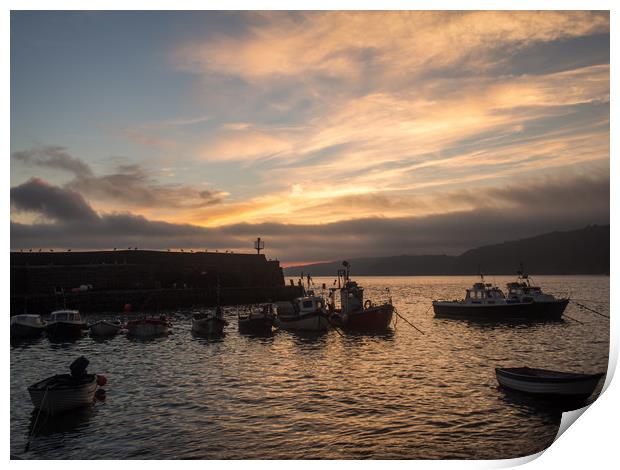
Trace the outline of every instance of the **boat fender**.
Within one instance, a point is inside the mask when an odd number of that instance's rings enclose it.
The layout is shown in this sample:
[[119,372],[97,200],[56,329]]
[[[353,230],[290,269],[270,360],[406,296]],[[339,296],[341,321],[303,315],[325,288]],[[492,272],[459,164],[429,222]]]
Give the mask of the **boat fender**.
[[132,305],[130,303],[126,303],[123,309],[125,313],[128,313],[132,311]]
[[107,377],[104,375],[97,375],[97,385],[99,385],[101,387],[107,384]]
[[106,396],[106,390],[101,388],[98,388],[95,393],[95,397],[100,400],[104,400]]
[[369,299],[365,301],[364,306],[365,309],[368,309],[372,307],[372,301]]

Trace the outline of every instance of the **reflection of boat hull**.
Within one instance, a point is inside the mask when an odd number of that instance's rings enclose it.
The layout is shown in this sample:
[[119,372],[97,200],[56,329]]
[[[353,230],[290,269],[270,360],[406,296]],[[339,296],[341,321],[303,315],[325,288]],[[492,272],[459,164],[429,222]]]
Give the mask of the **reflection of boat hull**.
[[386,330],[389,326],[393,317],[394,307],[389,304],[367,308],[359,310],[346,314],[337,313],[333,318],[336,324],[343,329],[347,330],[364,331],[375,331]]
[[102,320],[95,323],[90,326],[90,332],[91,336],[103,337],[107,337],[115,335],[120,331],[121,327],[120,323],[116,323]]
[[496,376],[498,381],[503,387],[537,396],[554,397],[560,397],[566,399],[586,399],[593,393],[600,379],[605,374],[580,374],[551,371],[539,369],[532,369],[525,367],[523,368],[510,368],[508,369],[496,368]]
[[35,338],[41,336],[45,330],[45,326],[37,326],[26,325],[18,323],[12,323],[10,326],[10,334],[11,338]]
[[275,320],[277,327],[288,330],[311,331],[326,331],[331,326],[326,316],[321,313],[312,312],[312,313],[297,315],[290,315],[282,316],[278,315]]
[[434,315],[439,317],[460,318],[468,318],[494,320],[502,320],[508,318],[541,319],[560,319],[568,303],[567,298],[553,302],[506,303],[504,304],[468,304],[460,302],[433,302]]
[[48,322],[46,327],[46,331],[49,336],[53,338],[78,338],[82,336],[84,328],[86,327],[86,322],[55,321]]
[[51,415],[59,414],[69,410],[89,405],[93,403],[97,385],[96,374],[89,374],[83,377],[77,379],[67,374],[50,377],[27,388],[32,402],[36,409]]
[[166,320],[152,319],[145,319],[141,320],[135,320],[127,323],[127,335],[138,338],[148,338],[167,335],[170,331],[170,325]]
[[213,317],[208,318],[198,318],[200,319],[192,318],[192,330],[193,334],[210,336],[215,335],[219,335],[223,334],[224,329],[227,324],[227,321],[221,318]]

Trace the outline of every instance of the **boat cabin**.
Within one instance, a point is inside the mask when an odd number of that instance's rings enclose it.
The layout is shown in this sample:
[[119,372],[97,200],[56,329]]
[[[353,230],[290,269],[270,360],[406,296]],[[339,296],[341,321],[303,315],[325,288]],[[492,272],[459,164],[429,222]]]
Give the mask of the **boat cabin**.
[[314,296],[306,296],[295,299],[294,303],[295,309],[299,315],[310,313],[322,310],[325,308],[324,301],[322,297]]
[[508,292],[509,297],[518,297],[526,295],[535,296],[541,295],[542,291],[540,287],[532,286],[524,282],[513,282],[507,284]]
[[53,322],[65,321],[68,322],[81,322],[81,317],[79,311],[75,310],[58,310],[60,311],[55,311],[51,313],[50,321]]
[[364,299],[364,289],[358,286],[357,282],[348,280],[340,291],[340,299],[342,312],[347,313],[363,309]]
[[465,302],[470,303],[484,303],[486,304],[501,303],[505,302],[505,294],[497,287],[493,287],[492,284],[476,283],[473,287],[466,290]]

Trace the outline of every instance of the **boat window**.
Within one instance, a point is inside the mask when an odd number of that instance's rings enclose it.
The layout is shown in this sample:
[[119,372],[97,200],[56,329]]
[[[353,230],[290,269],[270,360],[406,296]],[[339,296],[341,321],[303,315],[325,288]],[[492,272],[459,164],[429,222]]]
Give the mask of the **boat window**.
[[58,321],[62,321],[67,320],[67,314],[65,313],[59,313],[54,316],[54,319]]
[[303,301],[302,306],[304,308],[312,308],[313,304],[314,303],[310,300],[306,300],[308,301]]

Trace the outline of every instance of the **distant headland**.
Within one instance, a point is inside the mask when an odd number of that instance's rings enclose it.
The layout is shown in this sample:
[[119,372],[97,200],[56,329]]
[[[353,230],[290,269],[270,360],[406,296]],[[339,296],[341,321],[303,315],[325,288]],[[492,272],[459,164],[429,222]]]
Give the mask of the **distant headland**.
[[[578,230],[548,233],[529,238],[484,246],[466,251],[459,256],[437,255],[406,255],[349,259],[356,275],[474,275],[480,273],[502,275],[514,274],[522,262],[528,272],[534,274],[551,274],[560,275],[591,274],[608,275],[610,268],[610,225],[592,225]],[[342,259],[332,262],[293,266],[284,269],[285,276],[298,276],[302,273],[317,276],[325,276],[334,275],[341,266]]]

